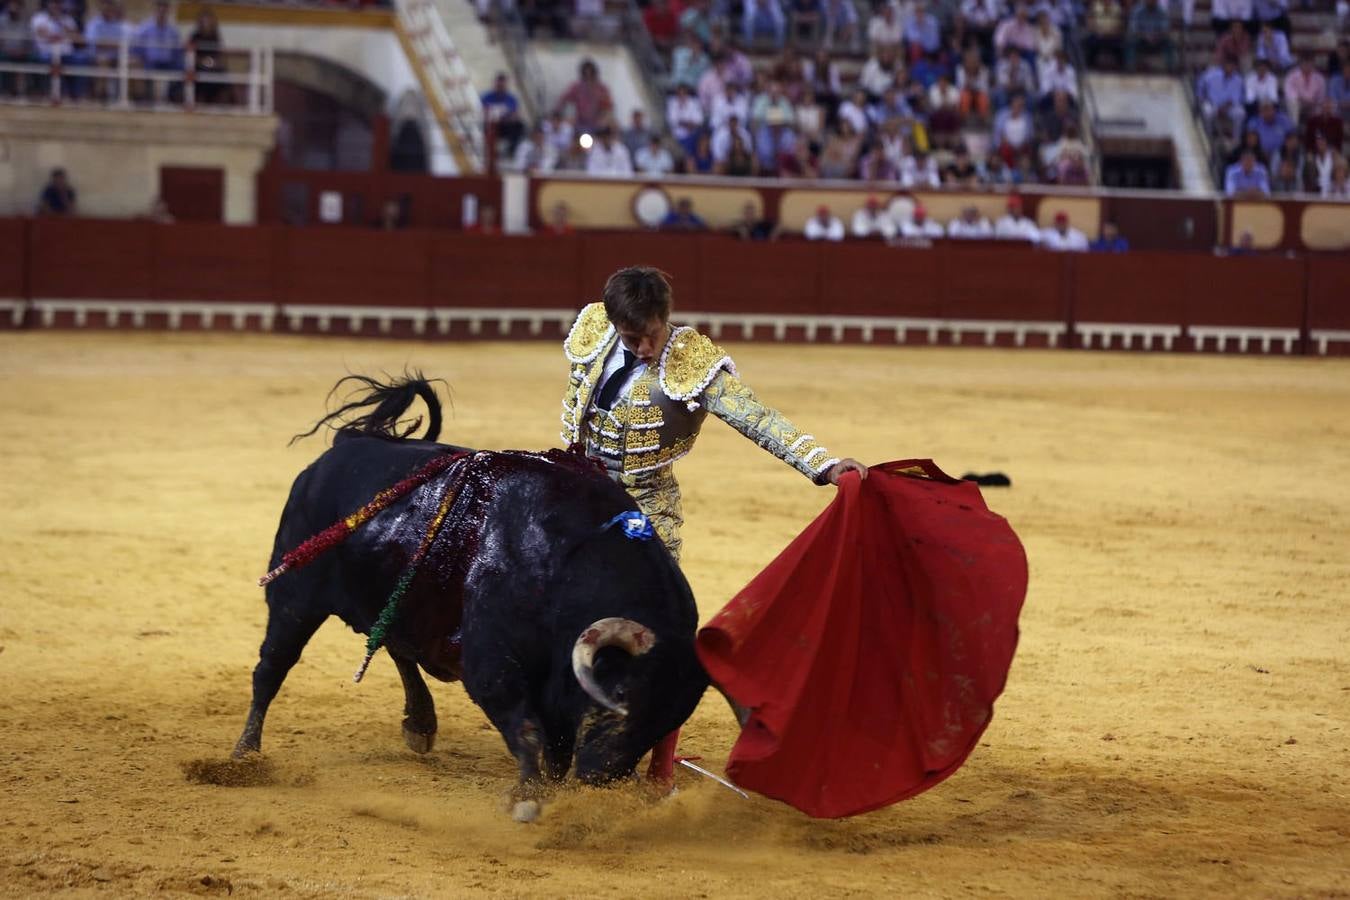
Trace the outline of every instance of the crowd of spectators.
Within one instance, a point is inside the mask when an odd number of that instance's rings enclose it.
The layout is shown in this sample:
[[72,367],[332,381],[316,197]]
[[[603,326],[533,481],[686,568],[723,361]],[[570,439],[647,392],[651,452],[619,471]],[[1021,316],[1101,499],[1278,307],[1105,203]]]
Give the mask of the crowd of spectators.
[[586,60],[553,111],[517,138],[503,133],[507,166],[529,171],[574,170],[605,176],[695,174],[868,180],[905,186],[1058,184],[1083,185],[1090,181],[1088,149],[1079,132],[1078,76],[1064,48],[1076,16],[1071,0],[1049,0],[1005,6],[1002,0],[963,0],[958,8],[930,6],[926,0],[881,0],[866,18],[850,0],[650,0],[643,17],[654,41],[670,58],[664,129],[657,132],[639,117],[622,119],[594,61]]
[[[39,0],[31,11],[26,0],[4,0],[0,13],[0,63],[59,64],[63,69],[94,68],[107,73],[97,76],[66,74],[62,77],[62,92],[71,99],[118,100],[118,62],[125,46],[129,71],[140,72],[181,73],[190,65],[196,76],[222,74],[227,70],[217,17],[208,6],[200,11],[194,27],[186,39],[174,21],[169,0],[156,0],[150,15],[137,25],[127,21],[120,0],[98,0],[96,11],[86,6],[84,0]],[[182,81],[137,78],[132,74],[129,100],[183,102],[184,94]],[[0,71],[0,95],[19,96],[49,92],[48,76]],[[235,102],[233,84],[196,80],[193,102],[208,104]]]
[[[1043,228],[1024,213],[1022,198],[1016,193],[1008,195],[1005,214],[992,223],[974,204],[965,207],[947,224],[932,220],[922,203],[901,204],[899,209],[888,208],[877,195],[869,196],[861,207],[853,211],[847,223],[828,205],[820,205],[801,227],[800,236],[810,241],[881,240],[903,244],[926,244],[936,239],[1017,241],[1055,251],[1088,251],[1120,253],[1128,251],[1130,245],[1111,221],[1103,222],[1097,239],[1090,242],[1084,233],[1071,225],[1069,217],[1063,210],[1056,212],[1049,227]],[[746,240],[777,240],[784,232],[783,225],[762,216],[754,203],[746,203],[741,217],[726,230]],[[657,227],[662,231],[708,232],[713,230],[696,211],[690,198],[681,196]]]
[[1212,62],[1199,76],[1194,89],[1210,134],[1226,157],[1222,188],[1228,196],[1244,197],[1306,192],[1330,199],[1350,200],[1350,178],[1345,155],[1346,120],[1350,117],[1350,42],[1344,41],[1323,60],[1308,52],[1292,53],[1287,2],[1271,0],[1218,0],[1213,7],[1214,28],[1219,35]]

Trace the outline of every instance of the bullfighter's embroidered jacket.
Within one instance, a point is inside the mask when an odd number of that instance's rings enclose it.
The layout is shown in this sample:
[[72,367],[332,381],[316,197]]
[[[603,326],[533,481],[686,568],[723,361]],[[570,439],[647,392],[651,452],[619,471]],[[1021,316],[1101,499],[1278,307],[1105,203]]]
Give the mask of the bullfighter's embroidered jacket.
[[827,472],[838,460],[810,434],[805,434],[777,411],[761,403],[737,375],[734,363],[722,348],[689,326],[674,327],[655,369],[648,367],[635,376],[626,395],[620,395],[609,412],[592,405],[594,390],[618,337],[601,302],[585,306],[563,344],[572,369],[562,407],[562,439],[567,445],[581,444],[588,455],[603,461],[609,471],[631,489],[644,481],[644,473],[658,473],[689,453],[709,412],[816,482],[823,483]]

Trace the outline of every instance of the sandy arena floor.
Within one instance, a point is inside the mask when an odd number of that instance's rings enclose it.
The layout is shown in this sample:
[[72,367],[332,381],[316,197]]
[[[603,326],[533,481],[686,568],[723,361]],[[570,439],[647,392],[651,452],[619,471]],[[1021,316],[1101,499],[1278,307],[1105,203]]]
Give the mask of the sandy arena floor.
[[[1030,352],[733,346],[746,380],[832,446],[868,461],[930,455],[951,472],[1005,469],[1015,487],[987,495],[1023,536],[1032,570],[1020,651],[986,739],[961,772],[923,797],[851,821],[814,821],[763,798],[747,802],[690,775],[672,800],[652,805],[630,790],[567,793],[532,827],[513,824],[501,805],[515,770],[497,735],[457,685],[434,685],[442,725],[436,751],[418,758],[400,740],[401,688],[383,654],[362,686],[350,683],[362,642],[335,621],[320,631],[273,706],[263,744],[274,769],[269,783],[235,788],[188,783],[184,762],[226,756],[241,727],[265,617],[259,576],[291,478],[322,449],[319,440],[285,444],[322,412],[325,392],[344,371],[399,371],[411,363],[456,385],[446,438],[487,448],[552,446],[565,367],[555,345],[454,345],[259,336],[0,334],[0,896],[192,893],[298,897],[509,896],[1257,896],[1350,897],[1350,361]],[[828,502],[829,496],[713,421],[697,453],[680,467],[687,498],[686,567],[707,618]],[[719,698],[709,695],[685,732],[683,746],[719,770],[736,732]]]

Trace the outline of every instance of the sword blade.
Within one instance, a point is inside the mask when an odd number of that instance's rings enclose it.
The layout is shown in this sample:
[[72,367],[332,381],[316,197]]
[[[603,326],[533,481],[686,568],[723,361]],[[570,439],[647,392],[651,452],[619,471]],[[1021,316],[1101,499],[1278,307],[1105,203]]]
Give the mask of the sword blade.
[[680,759],[680,764],[716,782],[739,795],[745,799],[749,799],[748,794],[725,779],[687,760]]

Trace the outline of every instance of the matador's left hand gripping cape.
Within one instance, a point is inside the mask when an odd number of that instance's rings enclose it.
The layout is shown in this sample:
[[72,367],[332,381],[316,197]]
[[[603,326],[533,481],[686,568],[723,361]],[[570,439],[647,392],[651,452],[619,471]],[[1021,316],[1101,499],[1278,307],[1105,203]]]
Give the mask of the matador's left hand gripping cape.
[[582,444],[587,454],[602,461],[613,475],[633,476],[670,466],[690,451],[709,412],[819,484],[823,482],[828,471],[838,461],[809,434],[803,433],[779,412],[762,404],[738,378],[731,356],[705,336],[686,326],[674,328],[656,367],[649,367],[635,378],[627,395],[616,400],[611,411],[592,407],[590,399],[618,337],[601,302],[585,306],[565,341],[564,351],[572,366],[562,406],[562,439],[567,445]]

